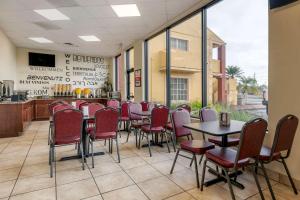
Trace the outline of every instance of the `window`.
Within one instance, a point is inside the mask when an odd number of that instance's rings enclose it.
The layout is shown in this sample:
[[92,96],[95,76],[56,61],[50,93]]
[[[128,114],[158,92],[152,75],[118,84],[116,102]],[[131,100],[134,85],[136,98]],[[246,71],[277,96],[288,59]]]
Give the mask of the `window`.
[[188,79],[184,78],[171,78],[171,101],[187,101],[188,99]]
[[181,39],[175,38],[171,38],[171,48],[174,49],[179,49],[184,51],[188,51],[188,40]]

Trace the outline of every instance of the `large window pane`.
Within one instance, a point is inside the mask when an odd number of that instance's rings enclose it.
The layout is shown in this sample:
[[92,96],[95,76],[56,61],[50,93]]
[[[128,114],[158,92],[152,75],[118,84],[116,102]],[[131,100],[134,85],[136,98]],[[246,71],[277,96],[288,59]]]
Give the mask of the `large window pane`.
[[198,111],[200,110],[202,103],[202,47],[201,43],[202,39],[201,12],[191,18],[172,28],[170,33],[171,41],[170,39],[171,53],[171,107],[174,108],[179,105],[184,103],[188,103],[192,108],[192,115],[198,115]]
[[166,104],[166,49],[166,35],[167,34],[163,33],[159,35],[148,41],[148,76],[149,84],[148,82],[149,96],[149,101],[150,101],[162,104]]
[[[236,1],[224,0],[207,10],[208,28],[207,32],[208,38],[207,44],[208,54],[208,100],[209,104],[217,109],[217,111],[226,110],[230,111],[233,119],[247,121],[255,117],[262,117],[267,118],[266,105],[267,101],[268,81],[268,0],[242,0]],[[255,14],[252,13],[255,9]]]

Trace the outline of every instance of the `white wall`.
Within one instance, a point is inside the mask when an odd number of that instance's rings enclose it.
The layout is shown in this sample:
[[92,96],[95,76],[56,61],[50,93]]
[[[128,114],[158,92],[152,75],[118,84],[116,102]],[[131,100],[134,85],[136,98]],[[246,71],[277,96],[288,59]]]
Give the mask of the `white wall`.
[[[79,88],[101,88],[107,77],[112,75],[112,58],[104,58],[100,56],[90,56],[75,54],[64,53],[55,51],[18,48],[17,51],[17,75],[16,88],[22,90],[29,90],[30,94],[34,96],[45,95],[53,95],[53,88],[55,84],[71,84],[72,89]],[[28,60],[28,53],[30,52],[50,54],[55,54],[56,66],[54,67],[47,67],[29,66]],[[82,60],[87,59],[89,60]]]
[[10,41],[4,33],[0,30],[0,81],[5,80],[12,80],[16,81],[16,48],[14,44]]

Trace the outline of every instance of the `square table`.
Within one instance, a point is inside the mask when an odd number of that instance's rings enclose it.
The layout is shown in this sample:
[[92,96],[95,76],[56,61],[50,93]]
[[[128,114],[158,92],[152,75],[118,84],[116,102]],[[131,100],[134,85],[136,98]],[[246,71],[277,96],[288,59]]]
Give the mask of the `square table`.
[[[200,122],[196,123],[191,123],[183,125],[185,128],[193,130],[197,132],[200,132],[204,134],[220,137],[222,137],[221,147],[227,147],[228,145],[228,135],[236,134],[241,132],[245,123],[241,121],[231,120],[230,126],[220,126],[219,121]],[[222,177],[216,177],[218,178],[205,182],[206,187],[223,181],[226,182],[226,179]],[[240,183],[234,180],[232,180],[232,184],[244,190],[244,186]],[[230,176],[237,176],[243,173],[239,170],[238,172],[234,174],[230,174]],[[210,172],[214,174],[211,170]]]

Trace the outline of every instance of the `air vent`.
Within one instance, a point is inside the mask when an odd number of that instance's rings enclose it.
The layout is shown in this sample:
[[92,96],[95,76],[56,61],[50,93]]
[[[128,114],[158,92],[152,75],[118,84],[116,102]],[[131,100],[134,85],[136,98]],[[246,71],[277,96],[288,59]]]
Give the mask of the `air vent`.
[[62,43],[65,45],[71,47],[79,47],[79,46],[69,42],[64,42],[66,43]]
[[48,22],[35,22],[33,23],[40,27],[46,30],[57,30],[61,29],[59,26],[52,24]]
[[74,0],[47,0],[50,4],[54,5],[54,6],[59,8],[60,7],[76,7],[80,5]]

